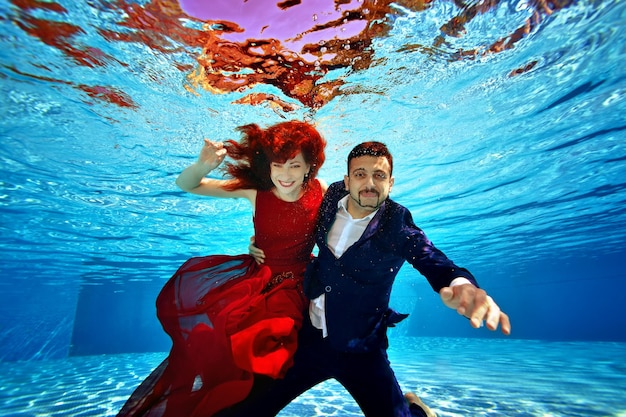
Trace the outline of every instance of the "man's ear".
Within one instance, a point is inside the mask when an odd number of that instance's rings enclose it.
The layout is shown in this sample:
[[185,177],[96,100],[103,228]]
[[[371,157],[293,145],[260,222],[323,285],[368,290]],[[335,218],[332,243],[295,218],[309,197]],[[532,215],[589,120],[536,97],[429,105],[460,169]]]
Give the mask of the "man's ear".
[[391,192],[394,182],[395,177],[394,179],[393,175],[390,179],[390,183],[389,192]]
[[344,175],[344,182],[345,190],[348,191],[349,191],[349,177],[348,175]]

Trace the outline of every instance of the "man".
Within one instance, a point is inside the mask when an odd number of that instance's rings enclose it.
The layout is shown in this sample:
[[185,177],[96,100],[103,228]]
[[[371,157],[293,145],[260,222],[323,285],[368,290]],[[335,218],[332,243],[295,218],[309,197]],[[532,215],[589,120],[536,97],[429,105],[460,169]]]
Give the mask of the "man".
[[316,233],[319,254],[308,270],[305,279],[305,293],[310,299],[309,316],[299,334],[299,344],[292,367],[284,379],[272,382],[266,390],[257,390],[246,400],[230,411],[239,416],[274,416],[297,396],[324,380],[334,378],[348,390],[367,417],[435,416],[412,392],[403,396],[389,363],[386,352],[388,345],[386,329],[405,318],[388,307],[393,281],[405,260],[423,275],[440,295],[444,304],[469,318],[472,326],[479,328],[485,319],[488,328],[495,331],[500,324],[504,334],[510,334],[510,320],[478,285],[470,272],[457,266],[432,244],[415,224],[409,210],[388,198],[394,181],[392,176],[393,160],[386,146],[379,142],[367,142],[356,146],[348,155],[348,172],[343,181],[330,185],[322,205]]

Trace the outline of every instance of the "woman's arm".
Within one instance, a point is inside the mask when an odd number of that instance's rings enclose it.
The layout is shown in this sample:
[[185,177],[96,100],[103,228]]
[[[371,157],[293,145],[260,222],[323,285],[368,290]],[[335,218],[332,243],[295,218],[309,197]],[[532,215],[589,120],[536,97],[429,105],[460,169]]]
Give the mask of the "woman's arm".
[[231,184],[237,180],[222,180],[206,178],[209,173],[220,165],[224,159],[227,153],[222,142],[215,142],[205,139],[204,144],[197,161],[182,171],[176,180],[176,184],[183,190],[192,193],[200,195],[224,198],[246,198],[254,205],[256,194],[256,190],[252,189],[241,189],[230,191],[224,189],[224,185]]

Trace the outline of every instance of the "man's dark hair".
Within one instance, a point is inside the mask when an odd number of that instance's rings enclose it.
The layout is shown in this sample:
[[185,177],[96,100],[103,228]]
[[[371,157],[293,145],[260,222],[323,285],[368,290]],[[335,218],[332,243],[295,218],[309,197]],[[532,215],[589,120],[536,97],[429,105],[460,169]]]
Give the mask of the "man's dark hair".
[[380,142],[374,141],[367,141],[369,142],[364,142],[354,147],[349,154],[347,159],[348,173],[349,175],[349,168],[351,160],[355,158],[363,156],[384,157],[388,160],[390,166],[390,170],[389,174],[391,175],[393,171],[393,158],[386,145]]

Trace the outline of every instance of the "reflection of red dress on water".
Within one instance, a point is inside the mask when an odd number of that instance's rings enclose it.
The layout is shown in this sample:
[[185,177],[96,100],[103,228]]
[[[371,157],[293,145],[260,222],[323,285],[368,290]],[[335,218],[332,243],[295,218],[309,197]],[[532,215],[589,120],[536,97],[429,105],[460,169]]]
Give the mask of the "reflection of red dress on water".
[[280,379],[291,365],[306,303],[302,290],[302,281],[305,267],[310,259],[313,246],[313,231],[322,197],[322,190],[319,182],[315,179],[297,202],[286,202],[279,199],[270,191],[258,191],[256,200],[255,237],[257,246],[265,251],[265,264],[259,267],[249,255],[230,256],[222,255],[190,258],[165,285],[157,299],[157,314],[165,330],[171,337],[173,342],[170,354],[135,391],[117,416],[132,416],[207,417],[244,399],[251,391],[254,373]]

